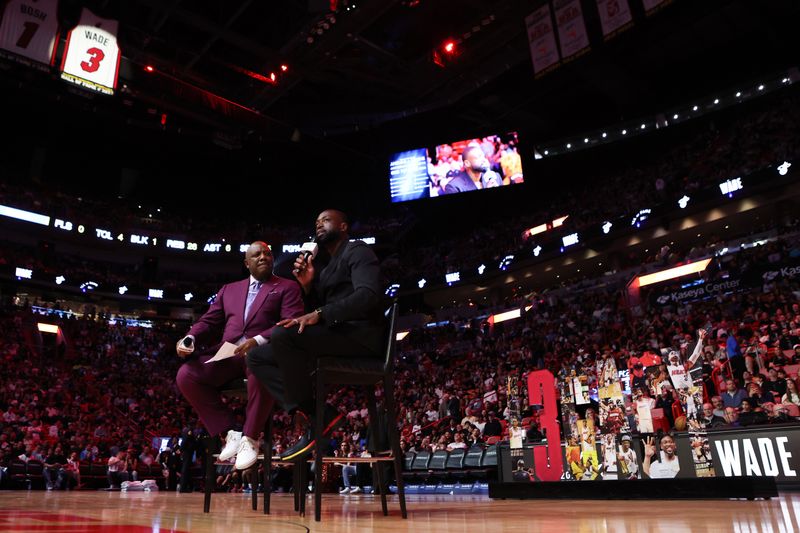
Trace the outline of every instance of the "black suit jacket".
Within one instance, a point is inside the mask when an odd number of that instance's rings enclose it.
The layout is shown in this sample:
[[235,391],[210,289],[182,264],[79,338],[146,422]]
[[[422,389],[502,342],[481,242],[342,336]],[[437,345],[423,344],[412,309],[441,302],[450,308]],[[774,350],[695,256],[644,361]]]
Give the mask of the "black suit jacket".
[[315,261],[316,273],[312,289],[306,300],[309,311],[318,307],[322,308],[322,322],[329,327],[337,330],[373,351],[376,355],[381,353],[384,345],[385,324],[380,270],[377,256],[362,240],[344,243],[333,257],[322,252]]

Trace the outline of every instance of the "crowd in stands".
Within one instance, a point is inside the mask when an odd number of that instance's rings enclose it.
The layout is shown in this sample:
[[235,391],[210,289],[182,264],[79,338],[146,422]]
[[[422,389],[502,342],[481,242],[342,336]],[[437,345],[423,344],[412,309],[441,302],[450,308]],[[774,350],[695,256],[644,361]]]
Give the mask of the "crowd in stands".
[[[575,372],[589,376],[590,387],[596,387],[595,359],[613,356],[619,369],[632,368],[637,360],[664,356],[672,350],[687,352],[701,327],[710,329],[703,350],[703,373],[709,421],[716,425],[745,425],[792,421],[800,401],[793,364],[800,363],[800,286],[796,280],[769,280],[755,289],[678,305],[625,307],[618,287],[554,292],[523,297],[518,303],[532,307],[519,319],[491,326],[482,318],[455,320],[444,326],[415,329],[399,344],[396,368],[396,391],[402,447],[405,451],[452,449],[489,444],[506,437],[510,418],[523,418],[529,439],[538,441],[537,411],[527,406],[524,383],[529,370],[545,368],[562,378]],[[153,328],[133,328],[91,315],[59,321],[67,343],[60,349],[43,345],[29,335],[32,320],[29,308],[5,307],[0,324],[0,465],[7,467],[13,459],[38,460],[55,467],[49,475],[48,486],[77,484],[70,461],[101,462],[109,466],[109,484],[134,477],[140,464],[163,464],[165,486],[174,488],[181,480],[181,462],[169,457],[182,452],[176,441],[191,432],[203,436],[195,415],[176,389],[174,377],[180,363],[172,348],[186,324],[163,323]],[[369,419],[364,398],[346,387],[333,393],[329,401],[347,413],[347,423],[331,436],[330,451],[341,456],[347,489],[357,492],[360,483],[345,458],[367,453]],[[800,257],[800,241],[794,236],[733,254],[738,269]],[[300,436],[288,414],[278,411],[274,418],[276,447],[288,447]],[[254,473],[240,475],[220,464],[218,482],[233,491],[251,486]],[[663,387],[655,405],[664,409],[671,426],[684,429],[671,408],[679,399],[673,387]],[[172,438],[166,455],[152,448],[154,436]],[[288,490],[287,473],[275,485]],[[596,404],[580,416],[596,416]]]
[[[399,343],[396,367],[396,394],[403,451],[448,450],[489,444],[506,437],[511,418],[521,419],[529,440],[541,440],[536,410],[527,406],[524,383],[531,369],[549,369],[555,376],[586,375],[596,388],[595,360],[612,357],[618,369],[633,369],[639,360],[657,361],[673,350],[686,353],[702,327],[710,331],[703,342],[704,410],[711,425],[737,426],[789,422],[800,416],[796,366],[800,361],[800,287],[798,278],[783,278],[703,300],[654,307],[643,294],[641,305],[625,305],[621,284],[521,295],[511,304],[527,310],[518,319],[491,326],[483,318],[455,319],[443,326],[415,329]],[[152,329],[111,322],[101,313],[58,319],[66,343],[50,346],[36,333],[30,307],[4,301],[0,309],[0,472],[15,460],[43,462],[47,488],[81,486],[79,463],[99,463],[107,466],[109,486],[136,479],[141,466],[160,466],[164,488],[190,487],[187,474],[204,431],[174,383],[179,362],[173,346],[188,324],[157,321]],[[643,167],[624,169],[603,177],[603,193],[614,201],[598,201],[595,190],[574,191],[549,209],[495,224],[470,226],[434,243],[397,243],[397,255],[384,258],[384,274],[390,279],[416,279],[486,261],[530,243],[520,230],[571,212],[583,213],[565,224],[577,229],[629,211],[647,202],[672,202],[676,195],[798,155],[799,97],[787,96],[768,109],[742,114],[725,127],[713,127]],[[68,217],[96,216],[114,225],[190,232],[221,231],[211,221],[127,212],[106,202],[40,196],[0,183],[0,203]],[[367,453],[369,419],[364,398],[347,387],[333,393],[328,401],[347,414],[347,423],[330,437],[329,450],[341,458],[344,492],[358,492],[362,478],[346,459]],[[800,243],[787,227],[780,228],[787,236],[763,245],[720,256],[708,273],[711,280],[800,257]],[[138,273],[70,256],[58,256],[58,269],[127,284]],[[630,257],[631,265],[655,260],[669,264],[719,251],[719,238],[711,237],[706,246],[655,250],[646,257]],[[667,386],[654,395],[641,386],[641,394],[663,409],[671,427],[683,430],[675,388]],[[285,412],[274,414],[275,449],[290,447],[301,434]],[[238,474],[226,465],[219,465],[217,484],[227,490],[244,490],[255,485],[255,472]],[[4,263],[38,260],[32,267],[62,272],[24,247],[2,242]],[[301,227],[258,228],[259,233],[277,241],[303,241],[309,232]],[[407,221],[398,219],[362,221],[363,233],[397,234]],[[253,234],[252,228],[241,226],[233,237],[243,239]],[[156,436],[170,439],[165,450],[153,449]],[[278,471],[275,486],[289,488],[285,473]],[[595,417],[596,403],[578,414]],[[217,290],[220,280],[209,279],[209,292]],[[764,223],[777,228],[777,220]]]

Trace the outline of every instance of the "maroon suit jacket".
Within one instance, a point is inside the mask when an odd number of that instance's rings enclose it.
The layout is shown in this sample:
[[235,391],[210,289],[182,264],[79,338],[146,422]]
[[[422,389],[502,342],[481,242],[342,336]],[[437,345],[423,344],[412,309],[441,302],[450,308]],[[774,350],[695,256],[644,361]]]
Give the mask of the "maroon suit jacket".
[[188,333],[195,337],[199,353],[208,352],[215,353],[223,342],[235,343],[243,336],[250,338],[260,335],[266,339],[270,338],[272,329],[277,322],[284,319],[297,317],[305,313],[299,283],[273,275],[270,279],[263,283],[251,307],[249,317],[245,320],[244,314],[250,278],[224,285],[217,294],[216,299],[203,316],[193,325]]

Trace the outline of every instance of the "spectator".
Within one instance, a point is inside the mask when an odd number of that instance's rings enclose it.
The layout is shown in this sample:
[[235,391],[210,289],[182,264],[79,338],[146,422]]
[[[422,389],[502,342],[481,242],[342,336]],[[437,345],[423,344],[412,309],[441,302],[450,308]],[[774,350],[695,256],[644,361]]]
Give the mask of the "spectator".
[[743,399],[747,397],[747,393],[742,389],[737,388],[735,381],[731,379],[726,381],[726,390],[722,395],[723,406],[727,407],[739,408]]

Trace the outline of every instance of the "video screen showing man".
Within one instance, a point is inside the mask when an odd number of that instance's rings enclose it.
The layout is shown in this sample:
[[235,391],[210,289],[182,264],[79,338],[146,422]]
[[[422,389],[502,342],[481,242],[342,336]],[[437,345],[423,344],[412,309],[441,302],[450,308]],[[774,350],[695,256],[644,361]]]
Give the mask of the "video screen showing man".
[[517,133],[511,133],[504,136],[495,135],[437,146],[435,152],[435,158],[431,157],[429,163],[429,174],[431,181],[431,197],[503,186],[524,181],[520,156],[517,149],[518,142]]

